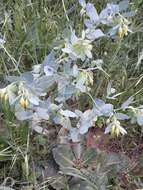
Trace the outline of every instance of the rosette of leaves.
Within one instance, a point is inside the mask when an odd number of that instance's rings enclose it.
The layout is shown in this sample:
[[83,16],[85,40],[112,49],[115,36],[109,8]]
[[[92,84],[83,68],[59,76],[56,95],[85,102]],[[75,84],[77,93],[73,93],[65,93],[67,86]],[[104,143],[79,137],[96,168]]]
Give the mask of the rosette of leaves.
[[[64,144],[58,145],[58,147],[53,149],[53,155],[55,160],[60,167],[60,171],[64,174],[68,175],[69,176],[73,176],[73,178],[68,180],[69,188],[73,187],[73,190],[75,187],[86,189],[106,189],[110,179],[121,172],[125,172],[128,169],[130,162],[129,158],[122,154],[110,153],[101,152],[96,150],[92,148],[88,148],[78,143],[74,143],[76,144]],[[74,181],[74,185],[73,186],[73,181]]]
[[[97,186],[97,184],[99,188],[105,185],[106,184],[101,185],[101,179],[103,180],[102,183],[105,183],[106,181],[106,175],[105,177],[103,173],[103,176],[98,173],[98,176],[95,175],[95,179],[94,180],[94,176],[92,180],[92,176],[90,173],[86,168],[91,167],[92,163],[94,160],[97,153],[96,150],[93,149],[81,150],[83,147],[80,146],[80,144],[73,144],[71,148],[70,144],[66,145],[62,144],[63,145],[60,145],[56,148],[53,149],[53,155],[55,160],[60,167],[60,171],[61,170],[63,174],[65,174],[69,176],[73,176],[74,180],[73,178],[70,182],[69,180],[69,187],[70,185],[74,188],[77,187],[80,189],[82,188],[86,190],[86,189],[90,188],[93,189],[98,189]],[[73,184],[72,185],[73,181],[77,178],[81,179],[76,182],[78,184]],[[84,187],[83,185],[84,183]]]

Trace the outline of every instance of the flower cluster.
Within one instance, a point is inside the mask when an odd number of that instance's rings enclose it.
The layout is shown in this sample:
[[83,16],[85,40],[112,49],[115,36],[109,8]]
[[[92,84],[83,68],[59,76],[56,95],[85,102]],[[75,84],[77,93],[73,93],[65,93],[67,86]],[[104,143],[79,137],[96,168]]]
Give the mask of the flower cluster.
[[85,33],[83,30],[82,35],[82,36],[83,37],[79,38],[75,35],[75,32],[72,32],[70,40],[67,40],[67,43],[65,44],[65,48],[62,49],[63,52],[68,53],[71,58],[75,60],[79,58],[83,61],[84,61],[86,57],[90,58],[90,59],[92,58],[92,54],[91,52],[92,48],[91,41],[87,39],[85,39]]
[[[123,135],[127,134],[126,130],[122,127],[119,120],[118,121],[116,117],[113,117],[110,122],[110,120],[108,121],[107,122],[107,126],[105,132],[105,134],[110,133],[112,133],[110,134],[114,136],[115,135],[118,137],[121,133]],[[109,125],[108,123],[109,122]]]

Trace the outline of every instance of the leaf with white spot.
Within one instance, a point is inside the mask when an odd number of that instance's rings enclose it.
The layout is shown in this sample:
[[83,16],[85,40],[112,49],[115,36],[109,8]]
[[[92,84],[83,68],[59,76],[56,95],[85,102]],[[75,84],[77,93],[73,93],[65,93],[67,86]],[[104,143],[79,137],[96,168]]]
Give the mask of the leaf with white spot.
[[46,76],[52,76],[54,73],[55,72],[53,68],[47,65],[45,66],[44,67],[44,72]]
[[77,116],[75,113],[69,110],[62,110],[61,109],[60,114],[66,117],[76,118]]
[[95,40],[99,38],[106,36],[105,35],[102,31],[101,29],[87,29],[86,32],[86,37],[90,40]]

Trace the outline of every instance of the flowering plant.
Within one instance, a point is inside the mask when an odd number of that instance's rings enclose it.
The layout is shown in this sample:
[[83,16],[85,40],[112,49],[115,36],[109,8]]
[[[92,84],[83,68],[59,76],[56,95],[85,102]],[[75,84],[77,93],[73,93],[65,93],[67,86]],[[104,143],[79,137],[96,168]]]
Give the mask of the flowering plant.
[[[107,102],[111,100],[117,99],[120,94],[116,94],[116,90],[112,86],[111,82],[108,83],[107,89],[107,93],[105,101],[94,96],[92,89],[94,85],[96,85],[95,75],[97,70],[101,71],[105,74],[108,75],[102,67],[102,60],[94,59],[93,50],[94,52],[94,43],[100,38],[106,38],[107,40],[110,38],[116,38],[120,40],[132,30],[127,26],[131,23],[127,19],[132,16],[131,12],[127,12],[129,2],[125,0],[117,4],[109,4],[98,14],[96,9],[93,4],[87,3],[83,0],[78,0],[82,8],[81,15],[84,19],[85,30],[81,31],[81,37],[77,37],[75,30],[71,29],[69,38],[64,39],[65,43],[64,47],[55,47],[49,55],[45,59],[42,64],[36,65],[33,67],[32,71],[23,73],[19,76],[8,76],[7,80],[11,82],[8,86],[3,89],[0,89],[0,95],[1,99],[7,101],[11,107],[13,109],[18,120],[25,120],[29,121],[30,127],[39,133],[47,134],[48,128],[43,128],[41,124],[44,122],[55,125],[59,125],[66,129],[68,133],[64,136],[66,140],[71,140],[74,142],[79,142],[83,135],[86,135],[90,127],[98,126],[98,122],[102,117],[103,121],[102,125],[105,129],[105,133],[110,133],[118,136],[127,134],[126,129],[119,123],[125,120],[133,120],[129,113],[133,112],[135,119],[141,127],[143,124],[142,108],[134,108],[129,105],[133,102],[132,101],[128,101],[122,104],[120,108],[114,108],[117,106]],[[92,104],[88,109],[83,108],[82,110],[78,109],[79,106],[72,108],[72,104],[67,103],[68,101],[79,102],[82,95],[91,97]]]

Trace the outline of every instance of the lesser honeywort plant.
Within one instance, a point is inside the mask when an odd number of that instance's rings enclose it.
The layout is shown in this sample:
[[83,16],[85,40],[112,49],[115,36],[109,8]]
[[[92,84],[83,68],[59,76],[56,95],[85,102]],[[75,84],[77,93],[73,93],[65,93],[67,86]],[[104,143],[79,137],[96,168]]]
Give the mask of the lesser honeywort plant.
[[[94,126],[98,126],[98,122],[102,119],[103,127],[105,127],[105,133],[118,136],[127,134],[127,129],[124,128],[122,121],[125,120],[132,122],[137,122],[142,128],[143,124],[143,106],[139,105],[136,109],[133,105],[133,97],[129,97],[129,99],[122,103],[120,107],[107,102],[111,102],[113,100],[117,100],[121,93],[117,93],[115,88],[112,87],[112,82],[109,81],[104,100],[95,97],[91,90],[96,83],[96,72],[99,70],[108,77],[108,73],[104,70],[103,61],[94,57],[94,45],[98,39],[104,38],[110,41],[110,38],[115,39],[118,41],[124,40],[128,33],[132,33],[130,26],[131,19],[134,15],[133,11],[129,11],[129,0],[122,1],[118,4],[108,4],[99,14],[92,3],[86,3],[85,0],[78,0],[81,7],[80,15],[84,21],[83,28],[80,35],[78,36],[76,31],[70,27],[70,35],[67,35],[64,40],[64,45],[62,44],[54,48],[48,56],[46,56],[42,64],[34,65],[32,71],[23,73],[19,76],[8,76],[7,79],[10,83],[7,87],[0,89],[0,97],[2,101],[8,102],[12,110],[14,110],[16,118],[21,121],[25,120],[29,122],[29,127],[39,133],[44,134],[48,133],[48,128],[43,127],[43,123],[60,126],[65,129],[67,132],[61,141],[67,141],[72,140],[72,142],[80,142],[81,138],[86,135],[89,129]],[[92,103],[86,108],[81,108],[79,104],[83,95],[85,98],[89,97]],[[1,46],[4,47],[4,41],[1,39]]]

